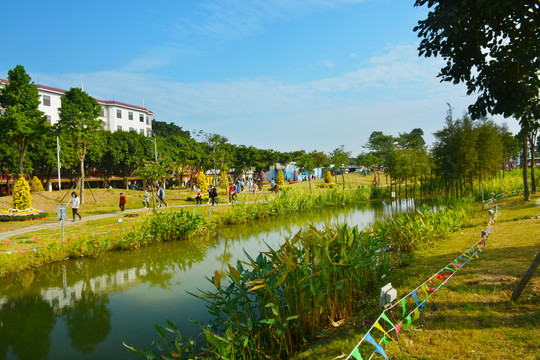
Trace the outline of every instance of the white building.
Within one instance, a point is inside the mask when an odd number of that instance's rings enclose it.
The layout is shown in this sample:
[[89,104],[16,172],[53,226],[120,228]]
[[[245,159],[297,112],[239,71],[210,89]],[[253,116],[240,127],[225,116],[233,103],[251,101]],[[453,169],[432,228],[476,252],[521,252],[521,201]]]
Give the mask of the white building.
[[[102,107],[100,118],[103,122],[104,129],[112,132],[119,131],[135,131],[150,137],[152,136],[151,117],[154,113],[146,108],[114,101],[107,101],[95,99]],[[39,106],[39,110],[43,111],[51,125],[56,124],[59,120],[59,109],[61,105],[61,96],[67,91],[42,85],[36,85],[42,102]],[[8,81],[0,78],[0,88],[1,90]]]

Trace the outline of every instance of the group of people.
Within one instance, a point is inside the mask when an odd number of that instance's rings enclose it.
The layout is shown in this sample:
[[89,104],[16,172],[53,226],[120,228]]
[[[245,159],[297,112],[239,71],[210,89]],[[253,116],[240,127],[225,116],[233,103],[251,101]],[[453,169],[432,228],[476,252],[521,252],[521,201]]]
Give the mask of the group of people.
[[[75,191],[73,191],[67,205],[68,206],[71,204],[73,218],[72,223],[76,220],[77,215],[80,221],[82,218],[78,211],[80,207],[80,199]],[[168,206],[164,199],[165,197],[165,191],[163,187],[159,185],[157,193],[157,196],[159,207],[168,207]],[[145,190],[145,193],[142,201],[144,209],[149,209],[150,207],[149,203],[150,195],[149,191],[152,189],[149,185]],[[125,212],[126,198],[124,194],[120,192],[119,203],[120,212]]]
[[[213,207],[214,205],[219,206],[217,188],[214,186],[210,185],[208,192],[208,205],[211,203]],[[198,186],[196,189],[196,204],[198,205],[202,205],[202,191]]]

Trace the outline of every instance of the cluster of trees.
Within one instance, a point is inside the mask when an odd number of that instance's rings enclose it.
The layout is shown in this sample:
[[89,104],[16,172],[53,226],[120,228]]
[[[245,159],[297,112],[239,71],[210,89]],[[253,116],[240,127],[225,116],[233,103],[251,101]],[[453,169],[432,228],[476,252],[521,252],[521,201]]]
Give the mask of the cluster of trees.
[[[415,7],[428,7],[427,19],[419,21],[414,30],[422,40],[418,48],[420,56],[431,57],[441,56],[446,64],[438,75],[441,79],[455,84],[462,83],[466,85],[468,95],[474,94],[478,95],[474,104],[469,105],[469,112],[474,120],[490,114],[517,118],[521,126],[521,134],[522,154],[525,159],[529,146],[534,160],[536,135],[540,126],[540,38],[539,34],[540,6],[537,0],[501,0],[491,3],[486,8],[486,2],[479,0],[468,1],[456,0],[416,0]],[[527,166],[523,166],[524,200],[530,200],[528,181]],[[534,176],[534,165],[532,171]]]
[[436,186],[448,192],[458,188],[461,193],[468,191],[474,180],[482,181],[497,174],[500,169],[505,169],[511,159],[516,157],[518,145],[517,140],[509,131],[505,125],[501,126],[488,119],[483,118],[478,121],[472,121],[466,113],[461,119],[454,121],[449,110],[445,127],[435,133],[436,141],[432,148],[428,149],[423,138],[423,129],[416,128],[408,133],[400,133],[397,137],[386,135],[379,131],[373,132],[365,146],[369,151],[358,156],[356,160],[359,164],[384,167],[386,175],[390,177],[390,183],[399,188],[399,184],[406,184],[420,185],[429,183],[430,187]]
[[[36,174],[47,180],[56,175],[57,163],[57,140],[60,144],[60,157],[62,176],[80,180],[80,189],[84,189],[84,174],[97,173],[106,181],[113,175],[127,177],[145,163],[162,158],[170,159],[176,173],[181,174],[186,171],[208,170],[213,169],[231,171],[238,175],[249,169],[259,172],[278,162],[282,164],[304,158],[303,166],[308,171],[326,164],[330,158],[322,152],[314,151],[308,154],[304,151],[282,152],[229,143],[227,138],[218,134],[200,132],[193,134],[172,123],[152,121],[154,138],[150,139],[133,131],[129,132],[118,131],[113,133],[104,130],[100,119],[100,105],[91,97],[79,88],[72,88],[62,96],[59,112],[60,121],[53,126],[48,123],[45,114],[38,109],[40,100],[37,88],[22,65],[18,65],[7,73],[9,82],[0,93],[0,105],[2,112],[0,119],[0,173],[9,178],[8,174]],[[342,158],[340,162],[347,163]]]
[[[126,178],[143,165],[159,158],[167,158],[172,172],[189,176],[200,170],[214,170],[239,175],[248,170],[263,171],[275,163],[285,164],[294,161],[301,170],[311,172],[316,168],[334,166],[336,176],[352,163],[372,167],[383,167],[393,184],[422,183],[428,178],[437,178],[453,190],[458,183],[460,189],[467,191],[473,180],[483,180],[487,176],[492,176],[512,158],[516,157],[516,141],[506,128],[484,118],[475,122],[467,115],[453,122],[450,110],[445,128],[435,134],[437,141],[430,151],[425,144],[422,129],[417,128],[396,137],[377,131],[372,133],[365,147],[369,151],[354,158],[341,146],[327,154],[317,151],[278,152],[273,150],[230,144],[225,136],[200,131],[193,134],[172,123],[152,121],[154,138],[149,138],[134,131],[128,132],[119,131],[112,133],[104,130],[100,119],[100,105],[80,88],[72,88],[61,98],[60,121],[52,127],[38,108],[40,101],[37,89],[21,65],[8,72],[8,83],[0,94],[0,107],[4,109],[0,119],[0,173],[37,175],[46,181],[57,174],[57,140],[61,145],[60,159],[63,177],[79,180],[82,193],[85,174],[92,174],[103,178],[106,183],[112,175]],[[537,129],[528,128],[527,135],[529,140],[536,137]]]

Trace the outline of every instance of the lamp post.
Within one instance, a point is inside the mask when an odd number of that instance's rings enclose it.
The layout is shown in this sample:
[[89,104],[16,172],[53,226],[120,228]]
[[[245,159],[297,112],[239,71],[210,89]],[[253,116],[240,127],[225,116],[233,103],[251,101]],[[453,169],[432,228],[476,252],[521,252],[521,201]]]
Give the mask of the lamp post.
[[[146,138],[146,140],[154,142],[155,152],[155,159],[156,163],[158,162],[157,147],[157,140],[155,137],[152,139]],[[153,187],[154,189],[154,184],[152,184],[152,192],[153,196],[154,210],[155,211],[154,193]],[[158,182],[159,184],[159,181]]]
[[157,162],[158,157],[157,154],[157,139],[153,138],[155,139],[150,139],[146,138],[146,140],[154,142],[155,148],[155,161]]
[[60,169],[60,160],[59,156],[60,152],[59,138],[57,135],[57,154],[58,172],[58,190],[61,191],[61,186]]

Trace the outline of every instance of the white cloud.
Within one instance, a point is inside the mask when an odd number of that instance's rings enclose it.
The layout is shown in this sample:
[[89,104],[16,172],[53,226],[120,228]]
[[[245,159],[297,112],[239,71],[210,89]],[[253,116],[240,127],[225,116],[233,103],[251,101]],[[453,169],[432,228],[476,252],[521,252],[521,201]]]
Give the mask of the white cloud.
[[86,90],[93,96],[106,100],[115,100],[138,105],[145,99],[145,106],[155,112],[155,118],[162,121],[173,122],[187,130],[199,129],[224,135],[233,143],[287,151],[299,149],[328,151],[342,144],[356,154],[362,151],[362,146],[373,130],[395,135],[419,127],[425,131],[428,142],[433,140],[431,133],[443,127],[447,101],[454,107],[456,116],[460,116],[474,99],[466,96],[464,87],[441,82],[435,77],[441,64],[440,60],[418,58],[413,46],[399,45],[366,61],[356,70],[336,77],[296,83],[291,83],[277,79],[243,79],[218,82],[181,82],[150,74],[127,72],[100,72],[88,74],[74,74],[56,75],[38,74],[43,83],[52,86],[68,88],[84,82]]

